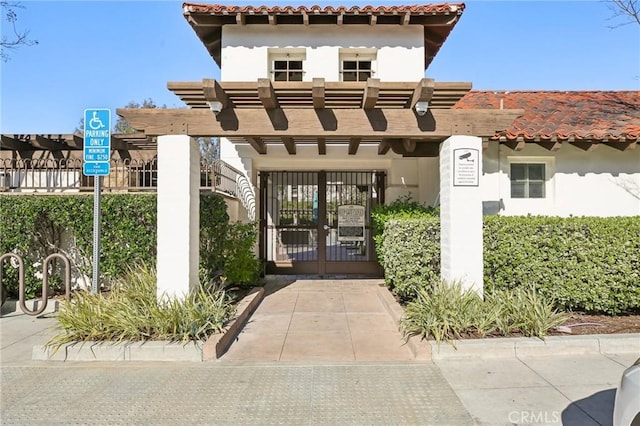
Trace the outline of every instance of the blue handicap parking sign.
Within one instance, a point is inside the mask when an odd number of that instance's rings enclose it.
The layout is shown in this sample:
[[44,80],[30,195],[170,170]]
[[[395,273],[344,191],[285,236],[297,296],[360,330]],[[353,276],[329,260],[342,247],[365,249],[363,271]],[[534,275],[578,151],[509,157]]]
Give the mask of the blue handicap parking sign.
[[111,111],[108,109],[86,109],[84,112],[84,136],[83,159],[84,163],[83,172],[86,176],[104,176],[110,174],[111,140]]

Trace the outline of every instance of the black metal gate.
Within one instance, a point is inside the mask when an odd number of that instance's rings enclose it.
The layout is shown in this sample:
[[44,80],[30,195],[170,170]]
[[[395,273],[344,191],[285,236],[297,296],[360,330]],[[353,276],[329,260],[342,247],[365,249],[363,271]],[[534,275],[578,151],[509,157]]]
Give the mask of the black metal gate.
[[374,248],[371,209],[384,202],[385,173],[373,171],[294,171],[260,172],[260,254],[267,264],[267,274],[345,274],[379,276],[382,270],[377,262]]

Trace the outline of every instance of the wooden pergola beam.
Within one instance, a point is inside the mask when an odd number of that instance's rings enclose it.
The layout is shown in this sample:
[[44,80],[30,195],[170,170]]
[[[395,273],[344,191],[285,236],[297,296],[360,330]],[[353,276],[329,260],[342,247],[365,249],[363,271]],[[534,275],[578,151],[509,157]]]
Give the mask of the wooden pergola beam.
[[202,80],[202,85],[205,101],[210,102],[220,102],[222,105],[222,109],[224,109],[232,106],[228,96],[224,90],[216,80],[212,79],[206,79],[206,78]]
[[424,78],[423,77],[415,88],[410,102],[409,108],[412,109],[414,108],[417,102],[430,102],[433,96],[435,85],[434,79]]
[[378,146],[378,155],[384,155],[388,152],[391,147],[390,140],[385,138],[381,140]]
[[380,80],[376,78],[368,78],[366,84],[363,95],[362,108],[367,109],[372,109],[376,106],[379,96],[379,92]]
[[35,139],[31,139],[31,144],[37,149],[48,150],[53,152],[56,151],[67,150],[71,148],[63,141],[65,140],[55,140],[54,139],[44,135],[36,135]]
[[15,138],[5,135],[1,135],[0,145],[0,149],[5,150],[12,150],[22,152],[30,151],[34,151],[35,149],[31,144],[18,139],[14,137]]
[[313,105],[314,109],[325,109],[325,78],[313,78],[312,83],[312,95]]
[[270,79],[264,78],[258,79],[257,88],[259,97],[265,109],[270,110],[275,109],[279,107],[277,97]]
[[326,155],[326,139],[321,137],[317,139],[318,150],[318,154],[321,155]]
[[266,145],[262,139],[258,137],[247,137],[246,139],[253,148],[258,154],[263,155],[267,154],[267,149]]
[[83,149],[84,143],[84,139],[83,135],[73,134],[68,142],[67,142],[69,146],[72,146],[77,149]]
[[114,150],[132,150],[134,149],[130,144],[123,140],[117,137],[112,136],[111,141],[111,149]]
[[282,140],[288,153],[291,155],[295,155],[296,153],[296,147],[294,139],[291,137],[282,137]]
[[350,155],[354,155],[357,153],[361,140],[361,138],[356,137],[352,137],[349,142],[348,153]]
[[199,109],[134,109],[117,109],[116,113],[126,119],[132,127],[144,131],[147,136],[153,136],[175,134],[186,134],[196,137],[200,136],[241,137],[251,136],[264,137],[270,136],[281,137],[359,137],[364,138],[378,135],[387,138],[400,138],[442,140],[450,136],[456,123],[471,123],[475,135],[481,137],[493,137],[496,132],[509,128],[514,120],[523,114],[523,110],[489,110],[433,109],[430,115],[421,117],[417,116],[409,109],[378,109],[373,117],[362,109],[331,109],[322,114],[312,109],[278,109],[278,126],[274,126],[270,116],[260,109],[241,108],[224,110],[214,118],[209,110]]
[[405,151],[411,153],[415,151],[416,147],[416,142],[417,141],[406,138],[402,140],[402,144]]

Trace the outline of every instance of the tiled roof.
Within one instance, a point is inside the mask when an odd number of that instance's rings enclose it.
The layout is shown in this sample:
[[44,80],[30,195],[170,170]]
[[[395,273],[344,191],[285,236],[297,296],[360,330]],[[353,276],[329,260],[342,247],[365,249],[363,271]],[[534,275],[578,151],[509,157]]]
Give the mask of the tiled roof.
[[238,13],[249,14],[269,14],[278,13],[299,14],[303,13],[324,14],[342,13],[349,14],[369,13],[380,14],[402,14],[406,13],[419,14],[431,14],[458,13],[463,11],[465,6],[463,3],[450,4],[446,3],[436,4],[414,5],[373,6],[369,5],[360,7],[356,6],[349,7],[343,6],[328,6],[322,7],[317,5],[309,6],[239,6],[212,4],[184,3],[183,7],[185,11],[193,12],[217,14],[234,14]]
[[520,138],[527,140],[622,140],[634,141],[640,138],[640,91],[507,91],[503,92],[485,91],[470,91],[452,108],[467,109],[523,109],[525,112],[523,116],[515,120],[511,128],[497,134],[495,139],[504,138],[511,141]]

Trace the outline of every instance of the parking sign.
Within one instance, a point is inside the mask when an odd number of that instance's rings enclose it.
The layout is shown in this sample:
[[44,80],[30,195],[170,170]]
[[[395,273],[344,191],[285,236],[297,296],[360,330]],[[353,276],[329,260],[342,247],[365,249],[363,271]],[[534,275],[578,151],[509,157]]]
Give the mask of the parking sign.
[[110,171],[111,141],[111,113],[109,109],[86,109],[84,112],[84,123],[83,172],[85,176],[104,176],[109,175]]

